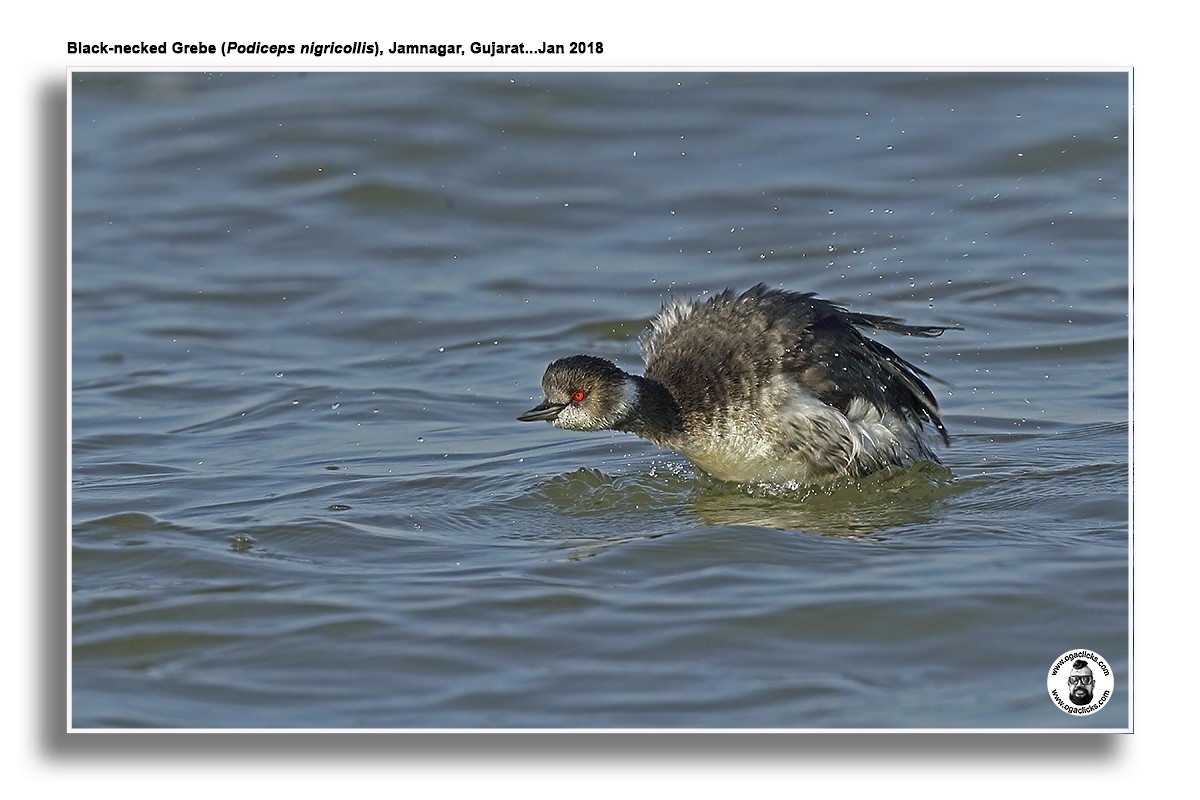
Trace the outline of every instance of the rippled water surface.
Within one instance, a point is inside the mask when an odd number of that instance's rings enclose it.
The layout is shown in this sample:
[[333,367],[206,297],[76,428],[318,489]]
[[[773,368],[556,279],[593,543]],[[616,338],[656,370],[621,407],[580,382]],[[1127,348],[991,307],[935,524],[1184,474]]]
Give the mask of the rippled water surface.
[[[498,728],[1126,728],[1129,719],[1128,92],[1126,73],[979,74],[105,73],[72,75],[72,714],[75,727]],[[901,354],[948,382],[936,387],[953,440],[942,460],[820,491],[722,485],[682,460],[628,435],[571,433],[513,420],[541,398],[540,373],[553,357],[587,351],[638,369],[638,333],[666,299],[762,282],[923,323],[965,327],[935,340],[890,340]],[[1047,697],[1046,670],[1070,648],[1094,649],[1113,665],[1117,686],[1109,704],[1088,718],[1064,715]]]

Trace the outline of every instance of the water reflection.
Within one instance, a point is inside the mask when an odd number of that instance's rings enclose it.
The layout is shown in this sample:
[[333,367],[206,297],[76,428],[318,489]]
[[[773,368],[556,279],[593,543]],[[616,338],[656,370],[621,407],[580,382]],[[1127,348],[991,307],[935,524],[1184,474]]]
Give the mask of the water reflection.
[[924,525],[936,520],[940,501],[958,491],[949,470],[928,461],[906,469],[890,468],[863,478],[826,487],[811,487],[764,485],[731,485],[711,481],[691,497],[690,511],[707,526],[744,525],[798,531],[847,538],[866,538],[893,529]]
[[[529,509],[531,500],[542,503],[544,512],[597,522],[596,538],[608,546],[616,542],[656,537],[683,524],[691,528],[697,523],[710,527],[745,526],[804,532],[852,539],[867,538],[890,530],[923,526],[937,520],[939,504],[946,498],[965,489],[944,466],[923,462],[908,468],[890,468],[862,478],[827,486],[750,485],[720,482],[702,474],[690,475],[656,468],[636,474],[613,475],[588,467],[551,478],[530,492],[519,504]],[[577,521],[572,529],[578,533],[592,525]],[[630,537],[627,530],[644,532]]]

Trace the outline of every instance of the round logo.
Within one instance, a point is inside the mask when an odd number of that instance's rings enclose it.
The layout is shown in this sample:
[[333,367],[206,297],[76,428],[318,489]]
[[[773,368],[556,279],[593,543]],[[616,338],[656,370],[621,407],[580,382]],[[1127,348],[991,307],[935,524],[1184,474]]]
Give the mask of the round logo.
[[1064,713],[1080,716],[1093,714],[1104,706],[1112,696],[1115,682],[1112,668],[1102,657],[1089,649],[1068,650],[1053,661],[1047,676],[1047,688],[1051,699]]

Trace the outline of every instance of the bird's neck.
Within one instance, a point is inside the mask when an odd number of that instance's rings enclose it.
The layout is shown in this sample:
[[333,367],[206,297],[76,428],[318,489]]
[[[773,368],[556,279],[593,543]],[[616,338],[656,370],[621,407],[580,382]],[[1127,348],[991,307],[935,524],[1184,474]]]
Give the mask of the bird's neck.
[[637,400],[632,405],[628,414],[614,429],[630,432],[640,437],[656,443],[660,443],[683,431],[683,421],[679,406],[675,399],[663,385],[651,379],[631,374],[629,378],[637,392]]

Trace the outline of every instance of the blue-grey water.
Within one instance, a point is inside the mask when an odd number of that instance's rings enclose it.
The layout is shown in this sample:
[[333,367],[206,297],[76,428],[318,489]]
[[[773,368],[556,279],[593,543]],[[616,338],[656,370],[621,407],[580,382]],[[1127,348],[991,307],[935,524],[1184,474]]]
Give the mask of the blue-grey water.
[[[1127,728],[1129,719],[1128,75],[1124,73],[74,73],[71,78],[72,723],[77,728]],[[888,339],[901,354],[948,383],[935,385],[953,441],[939,469],[927,464],[823,491],[723,485],[697,472],[682,458],[625,434],[577,434],[513,420],[541,399],[541,370],[557,356],[590,352],[638,370],[638,333],[665,300],[764,282],[924,324],[963,326],[936,340]],[[1047,696],[1047,669],[1073,647],[1098,651],[1115,669],[1109,704],[1091,716],[1064,715]]]

